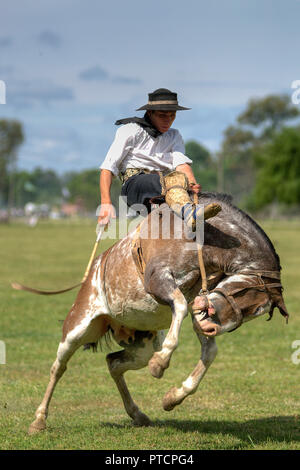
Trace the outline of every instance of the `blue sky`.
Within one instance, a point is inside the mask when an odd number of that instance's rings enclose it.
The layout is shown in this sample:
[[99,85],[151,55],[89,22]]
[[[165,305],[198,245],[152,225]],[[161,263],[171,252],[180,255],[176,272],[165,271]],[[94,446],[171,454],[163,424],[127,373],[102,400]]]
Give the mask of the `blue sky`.
[[124,117],[143,114],[134,110],[147,102],[147,93],[159,87],[166,87],[178,93],[180,103],[193,110],[178,113],[174,126],[180,130],[185,140],[195,139],[214,152],[219,148],[225,128],[232,123],[250,98],[285,92],[292,94],[291,83],[300,78],[299,61],[300,30],[299,26],[300,0],[185,0],[154,0],[150,2],[113,0],[109,2],[100,0],[0,0],[0,79],[6,83],[6,104],[0,104],[0,117],[14,118],[23,121],[26,139],[19,152],[18,167],[30,170],[37,166],[54,169],[59,173],[87,168],[97,168],[103,160],[116,131],[115,120]]

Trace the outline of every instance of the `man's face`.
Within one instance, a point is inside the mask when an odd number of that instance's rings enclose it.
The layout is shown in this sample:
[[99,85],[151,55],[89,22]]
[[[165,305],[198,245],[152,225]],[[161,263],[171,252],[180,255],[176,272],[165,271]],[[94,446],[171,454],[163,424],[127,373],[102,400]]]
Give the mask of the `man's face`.
[[173,123],[175,119],[176,115],[176,111],[162,111],[156,110],[158,111],[148,111],[149,116],[153,125],[162,133],[163,133],[167,132]]

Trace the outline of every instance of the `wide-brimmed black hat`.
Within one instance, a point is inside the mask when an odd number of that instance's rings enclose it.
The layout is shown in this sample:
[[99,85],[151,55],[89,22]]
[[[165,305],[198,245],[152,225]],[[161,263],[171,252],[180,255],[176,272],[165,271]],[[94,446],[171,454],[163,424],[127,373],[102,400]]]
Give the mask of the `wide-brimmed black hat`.
[[178,105],[177,94],[172,92],[168,89],[160,88],[151,93],[148,94],[148,103],[145,105],[137,109],[136,111],[145,110],[156,110],[167,111],[188,110],[192,108],[183,107]]

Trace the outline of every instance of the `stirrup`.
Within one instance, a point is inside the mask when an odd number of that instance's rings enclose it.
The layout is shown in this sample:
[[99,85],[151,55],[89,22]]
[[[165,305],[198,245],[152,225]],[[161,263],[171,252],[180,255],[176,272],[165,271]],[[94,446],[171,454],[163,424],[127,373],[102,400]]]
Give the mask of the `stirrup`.
[[206,220],[217,215],[221,210],[221,206],[216,203],[211,203],[205,206],[206,207],[196,205],[192,203],[189,203],[184,205],[181,209],[181,215],[185,222],[188,227],[194,232],[196,229],[196,222],[197,218],[203,217],[203,220]]

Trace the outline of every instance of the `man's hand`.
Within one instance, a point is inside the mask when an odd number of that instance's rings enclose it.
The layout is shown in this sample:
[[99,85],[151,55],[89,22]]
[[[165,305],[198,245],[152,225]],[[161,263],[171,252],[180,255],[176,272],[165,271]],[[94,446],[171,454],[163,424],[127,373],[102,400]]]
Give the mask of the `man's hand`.
[[115,219],[116,218],[116,214],[114,206],[110,203],[106,204],[101,204],[100,209],[98,216],[98,224],[103,225],[104,225],[108,224],[111,218]]
[[196,194],[200,193],[202,188],[201,189],[201,185],[196,183],[190,183],[189,186],[190,191],[191,191]]
[[202,190],[201,185],[197,183],[192,169],[190,165],[186,163],[184,164],[179,165],[176,167],[176,171],[184,172],[187,177],[189,182],[189,190],[194,193],[197,194]]
[[111,218],[116,218],[115,209],[111,203],[110,190],[112,182],[113,175],[111,171],[103,169],[100,175],[100,187],[101,203],[100,210],[98,214],[98,225],[107,225]]

